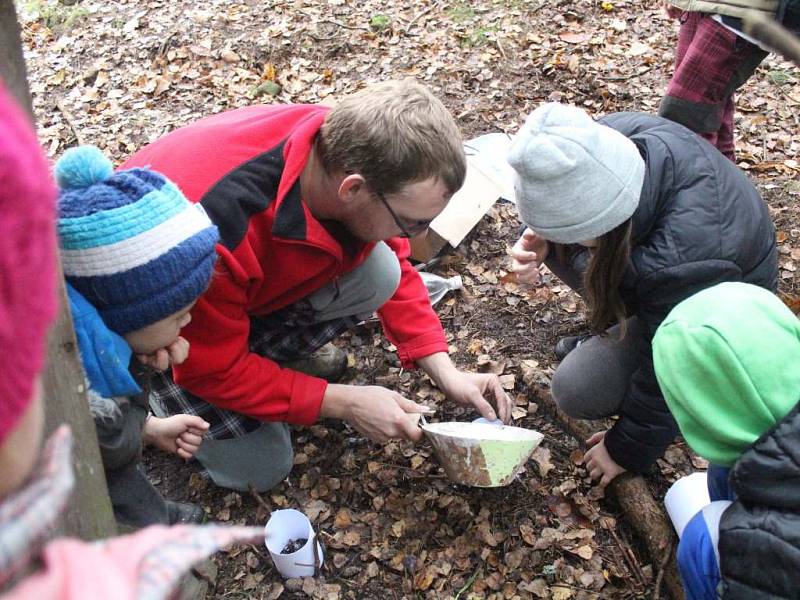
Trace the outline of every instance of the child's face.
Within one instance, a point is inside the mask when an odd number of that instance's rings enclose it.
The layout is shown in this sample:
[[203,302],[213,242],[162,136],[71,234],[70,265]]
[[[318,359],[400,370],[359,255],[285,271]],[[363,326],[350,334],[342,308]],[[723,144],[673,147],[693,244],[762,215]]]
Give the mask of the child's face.
[[181,329],[191,322],[190,311],[195,304],[194,302],[183,309],[163,319],[145,327],[128,333],[123,336],[135,354],[149,355],[161,349],[166,348],[178,340]]

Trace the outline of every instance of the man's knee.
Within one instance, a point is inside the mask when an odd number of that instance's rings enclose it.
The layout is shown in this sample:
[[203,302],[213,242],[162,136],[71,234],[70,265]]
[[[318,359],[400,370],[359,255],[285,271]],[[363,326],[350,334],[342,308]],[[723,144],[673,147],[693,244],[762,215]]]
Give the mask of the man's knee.
[[206,469],[209,475],[217,486],[240,491],[248,491],[252,485],[259,492],[268,491],[288,476],[293,464],[293,453],[288,425],[281,423],[265,423],[258,429],[240,438],[225,440],[212,440],[204,444],[197,453],[197,457]]
[[380,308],[384,304],[393,296],[399,285],[401,276],[400,264],[396,254],[383,242],[378,242],[364,265],[366,269],[365,281],[373,291],[373,297],[374,309]]

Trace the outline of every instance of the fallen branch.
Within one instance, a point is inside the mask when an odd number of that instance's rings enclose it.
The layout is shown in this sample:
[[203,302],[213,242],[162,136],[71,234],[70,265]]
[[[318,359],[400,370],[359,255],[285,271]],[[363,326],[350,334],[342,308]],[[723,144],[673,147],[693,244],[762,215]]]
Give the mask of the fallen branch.
[[75,137],[76,141],[79,146],[85,145],[85,141],[74,124],[73,118],[69,111],[66,108],[61,100],[58,100],[56,103],[57,109],[61,112],[64,119]]
[[406,25],[404,29],[404,34],[408,34],[410,30],[414,23],[424,16],[428,14],[438,8],[443,2],[442,0],[435,2],[435,3],[419,13],[409,21]]
[[628,80],[639,77],[645,74],[653,69],[652,65],[642,70],[625,76],[611,77],[603,77],[597,78],[603,81],[623,81]]
[[743,32],[767,46],[773,49],[800,66],[800,42],[794,34],[777,22],[761,13],[750,10],[743,18]]
[[[625,473],[614,480],[606,489],[606,495],[614,497],[622,509],[625,519],[632,527],[637,535],[645,544],[654,566],[660,561],[656,582],[660,587],[662,579],[667,592],[673,600],[684,600],[682,583],[679,576],[674,551],[675,533],[661,503],[656,501],[641,476]],[[582,444],[596,431],[596,427],[588,422],[571,418],[561,411],[551,396],[549,391],[541,388],[536,388],[532,390],[542,406],[557,418],[567,432]]]
[[652,600],[659,600],[660,594],[660,588],[667,565],[671,559],[674,547],[674,544],[671,543],[664,553],[662,558],[659,563],[659,569],[654,586]]
[[248,483],[248,489],[251,494],[257,502],[266,512],[267,516],[271,516],[272,512],[271,507],[267,503],[261,496],[252,483]]

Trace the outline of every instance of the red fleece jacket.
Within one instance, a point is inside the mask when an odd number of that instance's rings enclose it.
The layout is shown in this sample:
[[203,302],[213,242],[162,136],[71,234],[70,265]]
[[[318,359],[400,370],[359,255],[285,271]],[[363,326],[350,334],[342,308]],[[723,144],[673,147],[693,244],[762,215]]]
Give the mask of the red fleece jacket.
[[[201,203],[220,230],[219,259],[209,288],[192,310],[192,321],[181,333],[192,344],[188,360],[172,369],[177,384],[214,405],[262,420],[309,424],[317,420],[327,383],[321,379],[279,367],[276,363],[249,351],[250,316],[267,315],[300,300],[363,263],[375,244],[365,243],[353,253],[344,252],[342,246],[312,215],[303,201],[298,180],[328,109],[312,105],[253,106],[215,115],[172,132],[136,153],[120,168],[149,167],[173,180],[191,201]],[[425,286],[407,259],[410,250],[407,240],[396,238],[386,241],[400,258],[401,282],[394,296],[379,311],[384,329],[406,367],[413,367],[415,360],[448,349],[442,327],[429,302]]]

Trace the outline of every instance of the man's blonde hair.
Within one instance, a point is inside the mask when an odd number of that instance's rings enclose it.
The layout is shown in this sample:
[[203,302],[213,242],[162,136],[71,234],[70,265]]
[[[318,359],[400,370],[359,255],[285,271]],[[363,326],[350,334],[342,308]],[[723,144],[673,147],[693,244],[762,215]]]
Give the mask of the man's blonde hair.
[[442,103],[424,86],[411,80],[390,80],[366,88],[347,97],[334,107],[325,120],[316,141],[316,152],[327,172],[357,173],[363,176],[373,191],[386,194],[399,191],[407,184],[433,178],[441,180],[451,195],[463,185],[466,172],[466,163],[461,135],[452,117]]

